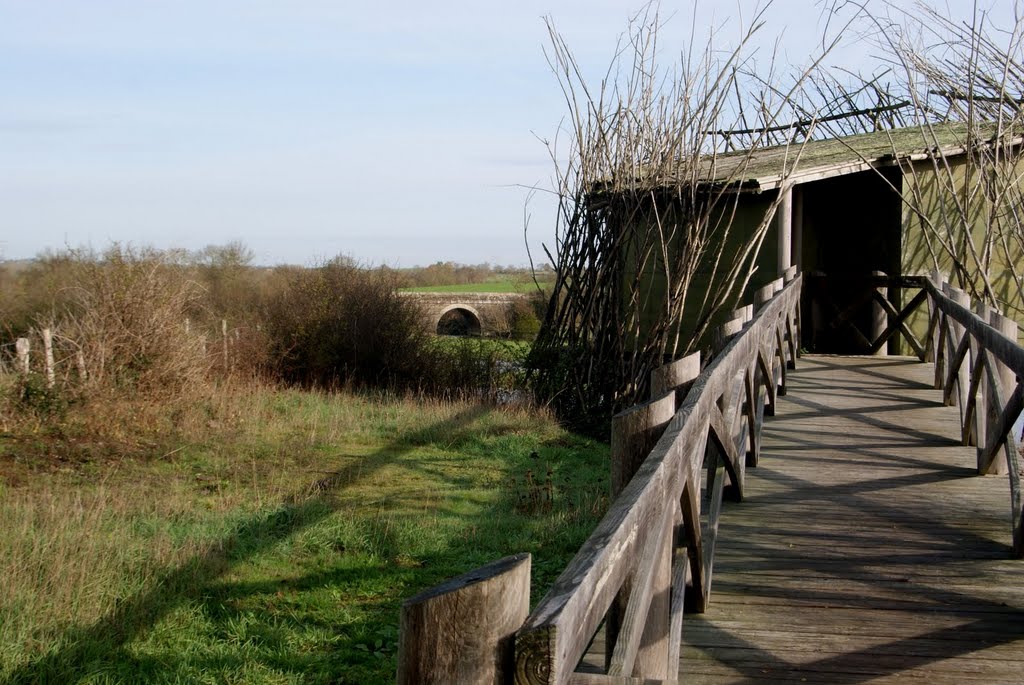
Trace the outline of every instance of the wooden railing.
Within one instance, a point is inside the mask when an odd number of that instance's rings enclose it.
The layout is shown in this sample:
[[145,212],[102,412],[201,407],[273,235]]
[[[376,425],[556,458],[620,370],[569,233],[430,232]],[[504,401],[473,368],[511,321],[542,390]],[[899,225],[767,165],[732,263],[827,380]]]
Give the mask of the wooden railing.
[[[398,682],[512,682],[529,684],[677,682],[679,674],[683,611],[704,612],[710,601],[719,518],[724,500],[742,501],[746,468],[758,464],[763,416],[773,414],[777,396],[786,392],[786,370],[794,367],[799,346],[802,279],[793,270],[755,294],[755,304],[736,310],[718,332],[713,358],[702,371],[700,355],[691,355],[655,370],[651,378],[651,400],[615,416],[612,423],[612,503],[606,516],[526,620],[528,555],[498,561],[407,601],[403,607]],[[943,389],[946,403],[960,406],[963,443],[978,445],[978,473],[1009,475],[1014,553],[1024,557],[1019,459],[1011,428],[1024,406],[1024,349],[1018,346],[1016,323],[980,305],[972,312],[968,296],[937,279],[901,276],[873,282],[868,301],[887,300],[866,350],[878,351],[891,336],[903,335],[922,359],[935,362],[935,387]],[[877,290],[894,284],[903,290],[918,289],[905,306],[897,308]],[[929,316],[924,344],[912,331],[909,317],[927,301]],[[593,663],[592,647],[603,625],[604,669]]]
[[[926,346],[913,332],[908,323],[911,314],[921,306],[927,297],[924,288],[926,278],[919,276],[889,276],[881,271],[867,276],[846,276],[811,273],[805,275],[805,297],[809,300],[811,317],[805,332],[808,336],[810,349],[816,351],[874,355],[884,354],[890,340],[902,338],[919,358],[924,359]],[[842,338],[843,348],[831,349],[833,337]]]
[[962,444],[977,446],[977,469],[979,474],[1003,474],[1008,476],[1011,502],[1011,523],[1015,556],[1024,558],[1024,542],[1020,455],[1012,430],[1015,421],[1024,409],[1024,350],[1018,344],[1017,323],[980,303],[973,307],[968,294],[943,282],[936,274],[925,283],[930,314],[927,340],[926,359],[935,363],[935,387],[942,389],[945,403],[960,407]]
[[[703,370],[699,353],[655,369],[650,380],[652,400],[615,416],[612,423],[612,502],[609,511],[526,621],[523,574],[529,575],[530,555],[509,557],[466,574],[405,601],[401,610],[398,683],[628,683],[635,674],[652,683],[677,680],[683,612],[703,612],[709,603],[719,516],[726,496],[737,501],[743,498],[745,468],[757,465],[763,416],[773,413],[777,395],[785,393],[786,370],[795,366],[799,341],[801,280],[794,269],[754,294],[754,303],[733,312],[718,330],[712,358]],[[606,648],[605,673],[578,673],[577,667],[603,624]]]
[[[786,367],[795,365],[801,281],[791,270],[788,286],[781,279],[758,292],[759,308],[745,307],[720,329],[718,354],[698,376],[698,358],[688,357],[656,371],[651,382],[657,397],[616,417],[613,422],[613,489],[621,489],[603,520],[520,629],[516,639],[516,683],[625,683],[630,675],[673,682],[677,678],[684,608],[703,612],[710,598],[715,546],[726,481],[733,499],[742,499],[745,467],[757,463],[761,425],[765,411],[771,412],[777,392],[784,392]],[[605,623],[606,674],[575,672],[601,624]]]

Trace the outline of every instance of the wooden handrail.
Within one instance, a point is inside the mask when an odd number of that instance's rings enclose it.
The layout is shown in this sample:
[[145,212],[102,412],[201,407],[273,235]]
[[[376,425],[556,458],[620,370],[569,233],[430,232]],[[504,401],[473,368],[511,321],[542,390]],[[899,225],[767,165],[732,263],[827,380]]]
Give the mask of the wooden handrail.
[[[743,472],[748,463],[755,463],[762,415],[784,382],[785,367],[794,365],[798,347],[801,276],[788,272],[785,286],[739,328],[732,319],[719,339],[724,346],[693,384],[651,451],[587,541],[528,618],[516,636],[516,683],[623,682],[625,678],[636,676],[673,681],[677,678],[678,646],[672,650],[671,641],[678,641],[686,577],[690,576],[693,608],[702,612],[709,601],[718,518],[727,478],[737,496],[742,493]],[[609,661],[608,676],[575,674],[576,667],[617,596],[625,602]],[[667,594],[669,620],[653,622],[665,626],[666,635],[653,638],[668,645],[668,652],[637,658],[651,607]],[[710,504],[702,534],[700,505],[702,481]],[[672,573],[658,572],[668,558]]]
[[[889,275],[879,272],[868,274],[825,274],[818,272],[805,275],[807,294],[817,303],[828,318],[815,324],[812,339],[819,330],[842,330],[854,339],[861,353],[871,355],[883,353],[890,339],[902,337],[920,359],[925,360],[926,347],[915,335],[907,323],[910,317],[926,300],[925,283],[927,277],[908,275]],[[905,304],[898,306],[885,294],[887,289],[920,291]],[[859,329],[855,321],[865,307],[873,307],[873,330],[865,332]],[[834,298],[835,291],[847,293],[837,304]]]
[[943,397],[947,404],[956,404],[960,407],[962,440],[965,445],[976,445],[978,474],[1007,474],[1010,488],[1014,554],[1024,559],[1024,509],[1020,482],[1021,470],[1017,442],[1012,433],[1013,424],[1024,408],[1024,349],[1017,342],[1017,326],[1015,322],[981,305],[978,310],[988,314],[987,321],[970,309],[969,295],[943,282],[936,274],[924,284],[930,308],[927,357],[935,360],[935,386],[943,390]]

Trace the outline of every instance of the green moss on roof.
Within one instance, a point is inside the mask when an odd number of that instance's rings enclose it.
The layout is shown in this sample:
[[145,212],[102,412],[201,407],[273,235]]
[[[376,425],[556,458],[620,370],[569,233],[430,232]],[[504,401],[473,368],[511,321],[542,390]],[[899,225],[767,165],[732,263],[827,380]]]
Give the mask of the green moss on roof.
[[[777,187],[787,172],[792,174],[791,180],[796,181],[854,172],[871,167],[893,165],[900,161],[926,158],[938,152],[948,157],[963,154],[968,138],[966,124],[942,124],[929,127],[913,127],[885,130],[837,138],[809,141],[802,144],[758,148],[705,157],[701,182],[713,185],[730,185],[753,190]],[[995,131],[995,124],[986,123],[976,129],[977,140],[991,141]],[[674,185],[672,179],[666,179],[661,185]],[[1019,134],[1013,141],[1019,143]]]

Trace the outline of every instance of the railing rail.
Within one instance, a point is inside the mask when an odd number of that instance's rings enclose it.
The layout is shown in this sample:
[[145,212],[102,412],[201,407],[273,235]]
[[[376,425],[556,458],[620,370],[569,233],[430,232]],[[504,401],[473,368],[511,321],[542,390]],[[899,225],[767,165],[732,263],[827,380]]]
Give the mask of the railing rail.
[[[927,295],[924,289],[926,278],[921,276],[889,275],[882,272],[862,276],[828,275],[818,272],[805,275],[805,291],[811,302],[812,319],[809,323],[810,345],[813,350],[818,346],[818,337],[841,334],[852,352],[871,355],[884,354],[890,339],[903,339],[919,358],[924,359],[925,345],[915,334],[908,323],[910,316],[923,304]],[[870,322],[869,330],[864,330],[864,319]],[[900,305],[901,300],[906,300],[906,304]],[[912,292],[913,296],[906,298]]]
[[1015,556],[1024,558],[1024,541],[1020,454],[1012,430],[1014,423],[1024,408],[1024,348],[1018,345],[1018,330],[1015,322],[979,302],[972,312],[970,296],[945,282],[936,273],[925,285],[930,310],[926,357],[935,363],[935,387],[943,390],[943,398],[947,405],[956,405],[960,408],[962,444],[977,446],[977,470],[982,475],[999,474],[1008,476],[1011,506],[1011,524]]
[[[698,367],[690,357],[656,373],[652,387],[666,394],[620,415],[613,422],[613,459],[621,491],[596,529],[516,634],[516,683],[625,683],[632,676],[669,681],[677,680],[684,603],[692,610],[703,611],[709,602],[719,517],[728,479],[731,499],[742,499],[745,467],[757,463],[762,418],[773,409],[776,394],[785,392],[785,369],[796,364],[801,278],[791,269],[786,276],[756,293],[760,308],[742,307],[720,330],[720,351],[696,379],[685,370]],[[606,674],[577,674],[576,669],[603,621],[606,625]],[[673,414],[672,409],[684,391],[686,395]],[[688,392],[679,389],[692,382]]]
[[[795,366],[800,339],[802,279],[792,270],[754,294],[755,304],[736,310],[717,331],[714,357],[702,371],[699,353],[657,368],[651,375],[651,399],[612,418],[612,502],[609,511],[533,612],[523,621],[528,560],[508,559],[473,572],[406,603],[399,682],[461,682],[467,679],[528,684],[608,684],[677,682],[679,674],[681,635],[684,611],[703,612],[710,602],[719,517],[725,500],[743,500],[746,468],[758,464],[763,416],[773,414],[777,396],[786,393],[786,370]],[[972,308],[969,296],[934,277],[874,275],[870,280],[871,292],[837,313],[838,325],[846,325],[854,309],[870,301],[878,310],[865,350],[877,353],[892,336],[903,336],[922,360],[935,363],[935,387],[943,390],[945,404],[959,406],[962,443],[977,446],[977,473],[1008,475],[1014,553],[1024,558],[1024,540],[1020,458],[1011,427],[1024,408],[1024,349],[1017,344],[1017,323],[980,304]],[[577,670],[603,624],[605,647],[603,674],[589,659],[586,674]],[[923,344],[912,329],[911,316],[927,302],[928,328]],[[898,307],[886,298],[884,288],[918,289],[904,306]],[[475,617],[453,633],[450,606]],[[431,669],[431,678],[423,679],[423,663]],[[440,642],[433,637],[438,630],[448,631]]]

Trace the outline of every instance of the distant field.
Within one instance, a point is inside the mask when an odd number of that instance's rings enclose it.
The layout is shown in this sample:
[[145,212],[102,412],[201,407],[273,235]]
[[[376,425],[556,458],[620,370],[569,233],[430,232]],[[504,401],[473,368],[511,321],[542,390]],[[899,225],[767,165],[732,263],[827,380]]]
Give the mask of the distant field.
[[[473,284],[461,284],[429,286],[402,289],[403,292],[434,292],[457,293],[528,293],[535,292],[537,286],[532,281],[522,282],[505,280]],[[549,291],[553,284],[543,282],[539,284],[544,290]]]

